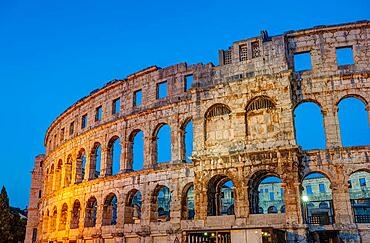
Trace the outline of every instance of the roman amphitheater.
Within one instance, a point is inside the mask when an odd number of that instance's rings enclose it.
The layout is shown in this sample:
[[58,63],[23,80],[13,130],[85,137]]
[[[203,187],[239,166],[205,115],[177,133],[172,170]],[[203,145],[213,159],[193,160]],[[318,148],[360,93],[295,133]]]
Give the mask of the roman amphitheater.
[[[87,243],[120,242],[130,243],[181,242],[193,243],[208,242],[217,243],[264,242],[370,242],[370,145],[344,146],[338,107],[349,98],[360,102],[366,115],[362,122],[369,123],[370,101],[370,21],[360,21],[341,25],[321,26],[270,36],[263,30],[259,36],[235,42],[228,48],[219,51],[219,65],[182,63],[164,68],[152,66],[128,76],[124,79],[112,81],[76,102],[58,117],[47,130],[44,142],[47,154],[36,156],[32,177],[26,242],[62,242]],[[297,138],[296,110],[308,104],[319,109],[317,120],[322,122],[324,142],[323,148],[305,149]],[[303,68],[298,61],[306,59],[309,65]],[[308,139],[314,141],[319,138],[308,133]],[[341,53],[345,53],[351,58],[340,59]]]

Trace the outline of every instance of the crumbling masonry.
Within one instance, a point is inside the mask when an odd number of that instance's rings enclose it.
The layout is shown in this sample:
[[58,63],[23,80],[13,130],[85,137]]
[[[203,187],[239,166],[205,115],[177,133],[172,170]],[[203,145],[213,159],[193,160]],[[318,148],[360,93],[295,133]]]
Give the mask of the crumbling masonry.
[[[52,123],[45,136],[46,155],[38,155],[33,169],[26,242],[146,242],[234,242],[270,242],[278,239],[289,242],[323,242],[327,239],[349,242],[370,242],[370,216],[356,217],[349,193],[349,177],[355,172],[370,172],[370,146],[342,147],[338,115],[338,102],[349,97],[360,99],[366,106],[366,111],[370,112],[370,21],[363,21],[341,25],[316,27],[309,29],[294,31],[271,37],[264,31],[257,37],[235,42],[229,49],[219,51],[220,65],[180,63],[163,69],[153,66],[133,74],[122,80],[112,81],[71,106]],[[293,110],[305,102],[313,102],[321,108],[327,149],[317,150],[304,150],[297,144]],[[330,202],[332,213],[307,214],[303,198],[302,180],[312,172],[320,173],[330,181]],[[284,208],[278,209],[271,208],[266,214],[258,206],[258,184],[268,176],[280,177]],[[157,163],[157,135],[164,125],[170,126],[171,161]],[[140,131],[143,135],[144,164],[142,169],[134,169],[134,138]],[[193,147],[190,163],[185,151],[185,128],[190,121],[193,125]],[[336,50],[349,47],[353,55],[353,64],[341,65],[337,63]],[[309,53],[312,69],[299,71],[295,68],[295,55]],[[114,173],[113,145],[117,140],[121,148],[118,173]],[[159,83],[167,84],[167,95],[159,97]],[[228,194],[223,184],[230,180],[233,185]],[[226,195],[232,201],[224,208]],[[100,154],[100,167],[97,163],[98,150]]]

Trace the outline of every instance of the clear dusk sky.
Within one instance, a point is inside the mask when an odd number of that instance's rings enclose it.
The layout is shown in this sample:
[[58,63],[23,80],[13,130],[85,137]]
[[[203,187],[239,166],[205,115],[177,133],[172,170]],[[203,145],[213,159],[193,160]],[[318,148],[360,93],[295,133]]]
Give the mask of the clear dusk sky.
[[[370,0],[344,1],[340,0],[320,1],[216,1],[133,1],[116,0],[96,1],[52,1],[48,0],[40,1],[0,0],[0,99],[1,103],[0,120],[1,137],[0,144],[2,151],[0,158],[0,185],[6,185],[11,205],[24,208],[28,203],[31,174],[35,156],[45,151],[43,141],[46,130],[54,119],[68,107],[91,91],[102,86],[110,80],[123,78],[129,74],[151,65],[164,67],[181,62],[186,62],[190,64],[201,62],[218,64],[218,50],[227,48],[235,41],[259,35],[261,30],[267,30],[271,36],[291,30],[370,19]],[[360,135],[354,140],[368,142],[370,137]],[[362,134],[370,131],[366,125]],[[362,115],[362,120],[367,118]]]

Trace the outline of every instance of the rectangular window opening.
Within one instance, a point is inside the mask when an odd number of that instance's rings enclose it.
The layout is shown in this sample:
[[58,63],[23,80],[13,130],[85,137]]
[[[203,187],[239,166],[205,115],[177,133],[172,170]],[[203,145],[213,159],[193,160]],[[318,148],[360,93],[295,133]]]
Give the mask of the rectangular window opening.
[[270,200],[273,201],[274,199],[274,192],[270,192]]
[[362,187],[366,187],[366,179],[364,178],[359,178],[360,186]]
[[86,114],[82,116],[81,121],[81,127],[82,129],[86,128],[88,120],[87,115],[88,114]]
[[114,99],[112,103],[112,115],[119,113],[120,109],[120,98],[116,98],[118,99]]
[[325,192],[326,191],[325,186],[324,184],[319,184],[319,188],[320,192]]
[[64,140],[65,128],[63,128],[61,129],[60,142],[62,143]]
[[294,56],[294,70],[297,72],[310,70],[312,69],[311,58],[310,52],[303,52],[301,53],[295,53]]
[[252,58],[255,58],[260,56],[260,50],[259,41],[255,41],[251,43],[252,51]]
[[102,106],[100,106],[96,108],[95,113],[95,121],[101,121],[102,117]]
[[74,131],[74,122],[71,122],[70,124],[69,131],[69,135],[73,135]]
[[239,55],[240,61],[244,61],[247,60],[248,46],[245,44],[241,45],[239,47]]
[[138,90],[134,92],[134,102],[133,100],[134,106],[140,106],[142,103],[142,90]]
[[168,96],[167,81],[159,83],[157,85],[157,99],[158,99],[166,98]]
[[336,57],[337,65],[339,66],[348,65],[352,65],[354,64],[353,51],[352,47],[338,47],[340,48],[336,48]]
[[189,90],[190,89],[191,89],[193,81],[193,75],[187,75],[189,76],[185,76],[185,91]]
[[306,187],[306,191],[307,195],[313,195],[312,187],[309,185],[307,186]]

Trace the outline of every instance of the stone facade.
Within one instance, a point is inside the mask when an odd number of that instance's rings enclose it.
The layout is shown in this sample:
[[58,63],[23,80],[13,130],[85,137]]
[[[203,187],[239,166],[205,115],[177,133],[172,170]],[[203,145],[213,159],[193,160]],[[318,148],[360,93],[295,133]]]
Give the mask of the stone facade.
[[[112,81],[71,106],[52,123],[45,136],[46,155],[37,156],[32,179],[26,242],[48,242],[200,242],[202,237],[209,242],[234,242],[268,242],[278,238],[289,242],[322,241],[326,237],[352,242],[370,242],[370,224],[355,223],[352,210],[348,182],[350,175],[357,171],[370,171],[369,146],[342,147],[337,105],[343,98],[356,97],[364,103],[368,112],[370,99],[370,22],[363,21],[335,26],[322,26],[304,30],[294,31],[271,37],[264,30],[260,36],[236,42],[228,50],[219,50],[220,66],[209,63],[189,65],[182,63],[162,69],[154,66],[133,74],[122,80]],[[323,173],[330,182],[335,219],[329,224],[316,226],[306,220],[301,199],[303,189],[302,180],[313,172]],[[319,104],[323,116],[327,149],[317,150],[304,150],[296,143],[293,109],[307,101]],[[259,193],[257,188],[266,176],[275,176],[281,179],[285,209],[273,214],[258,214]],[[171,128],[171,161],[157,164],[157,134],[165,123]],[[141,170],[133,170],[133,140],[140,130],[144,135],[144,164]],[[312,70],[295,72],[294,55],[302,52],[310,52]],[[193,125],[193,148],[191,162],[186,162],[184,137],[185,127],[191,120]],[[353,53],[354,65],[340,65],[336,64],[336,48],[350,47]],[[168,188],[171,194],[169,215],[159,211],[158,206],[166,198],[157,199],[163,188]],[[121,148],[119,172],[113,174],[113,143],[119,139]],[[222,196],[233,197],[233,204],[226,214],[222,214]],[[167,97],[158,99],[158,83],[167,82]],[[97,145],[101,146],[100,172],[95,174]],[[233,185],[231,194],[225,193],[223,185],[231,179]],[[189,197],[194,201],[194,218],[189,217]],[[141,105],[135,105],[135,94],[141,90],[142,100]],[[141,204],[137,206],[132,195],[141,192]],[[114,110],[118,98],[120,106],[119,111]],[[194,188],[193,195],[188,196],[190,188]],[[189,79],[192,83],[188,89]]]

